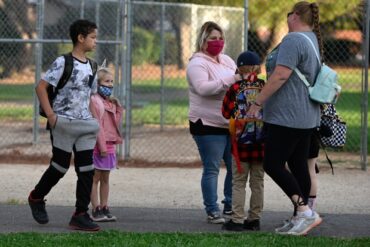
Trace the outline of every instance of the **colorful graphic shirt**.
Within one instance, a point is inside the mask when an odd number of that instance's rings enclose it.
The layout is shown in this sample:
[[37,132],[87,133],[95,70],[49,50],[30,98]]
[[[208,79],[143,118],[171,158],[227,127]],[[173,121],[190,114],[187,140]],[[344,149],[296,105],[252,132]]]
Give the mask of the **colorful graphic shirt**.
[[[64,87],[58,91],[58,93],[53,103],[53,109],[56,114],[70,119],[89,119],[93,117],[89,109],[90,98],[91,94],[97,92],[97,84],[96,77],[92,79],[93,73],[89,61],[83,62],[73,57],[73,68],[72,73],[68,81]],[[55,60],[42,78],[52,86],[56,87],[64,71],[65,60],[62,55]]]

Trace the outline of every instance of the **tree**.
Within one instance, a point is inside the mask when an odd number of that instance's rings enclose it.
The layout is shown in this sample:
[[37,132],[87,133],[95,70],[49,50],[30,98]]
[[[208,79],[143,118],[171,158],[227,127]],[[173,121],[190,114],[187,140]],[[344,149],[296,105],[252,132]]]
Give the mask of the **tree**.
[[[275,46],[288,31],[286,23],[286,14],[294,5],[298,1],[294,0],[279,1],[263,0],[248,0],[249,34],[248,44],[258,48],[260,55],[264,55],[270,48]],[[349,23],[353,20],[358,20],[360,15],[358,9],[363,3],[363,0],[349,0],[345,1],[331,0],[317,0],[320,10],[320,21],[324,30],[324,35],[329,36],[334,29],[328,29],[329,26],[338,21],[338,17],[349,15],[349,18],[345,20],[346,25],[342,25],[342,28],[353,26]],[[244,0],[157,0],[163,2],[189,3],[215,6],[244,7]],[[257,34],[257,32],[263,27],[269,35],[267,40],[261,40]]]
[[[2,25],[0,25],[0,34],[2,38],[9,38],[18,39],[23,37],[28,38],[32,38],[32,35],[34,23],[34,13],[26,0],[0,0],[0,18],[2,21]],[[22,43],[2,43],[0,51],[0,63],[1,67],[0,78],[8,77],[12,71],[16,70],[18,71],[22,69],[31,62],[30,58],[32,58],[31,54],[32,50]],[[22,55],[22,59],[18,59]]]

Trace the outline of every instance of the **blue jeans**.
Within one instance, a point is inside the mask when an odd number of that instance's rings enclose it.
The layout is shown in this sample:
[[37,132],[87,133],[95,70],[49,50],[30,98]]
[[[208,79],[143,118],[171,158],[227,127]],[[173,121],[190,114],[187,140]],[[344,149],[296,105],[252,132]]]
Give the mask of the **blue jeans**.
[[203,170],[201,182],[201,185],[203,197],[203,201],[207,214],[212,213],[217,213],[221,212],[217,203],[218,198],[217,191],[218,177],[222,158],[224,160],[227,171],[224,183],[224,208],[231,211],[232,203],[232,167],[231,144],[230,136],[226,135],[192,135],[198,147],[203,166]]

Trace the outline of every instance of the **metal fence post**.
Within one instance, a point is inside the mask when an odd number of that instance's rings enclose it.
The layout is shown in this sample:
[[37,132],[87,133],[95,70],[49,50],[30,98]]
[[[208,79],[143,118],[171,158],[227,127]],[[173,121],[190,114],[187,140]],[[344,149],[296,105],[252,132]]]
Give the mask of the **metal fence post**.
[[[34,58],[35,56],[35,85],[39,82],[41,78],[42,60],[43,49],[43,45],[40,41],[35,44]],[[34,111],[33,118],[33,143],[37,143],[39,140],[39,101],[35,90],[33,90],[34,105],[33,106]],[[44,0],[38,0],[37,3],[37,22],[36,26],[37,38],[38,40],[43,39],[44,17]]]
[[127,0],[125,6],[125,31],[122,35],[126,35],[124,38],[125,43],[124,52],[124,62],[123,66],[124,70],[122,76],[125,80],[124,79],[125,87],[125,105],[126,109],[125,113],[125,123],[126,121],[125,130],[125,147],[124,158],[125,160],[129,159],[130,155],[131,130],[131,119],[132,121],[131,115],[132,111],[131,92],[131,51],[131,47],[132,25],[132,7],[131,0]]
[[164,72],[164,68],[165,48],[164,29],[165,7],[165,6],[162,2],[161,8],[160,27],[160,36],[161,34],[160,44],[161,48],[160,49],[160,60],[161,68],[160,87],[160,131],[163,131],[164,121],[164,112],[165,108],[164,103],[165,105],[164,98]]
[[248,50],[248,20],[249,4],[249,0],[244,0],[244,51]]
[[[116,96],[119,100],[122,105],[124,100],[123,93],[122,94],[123,76],[121,72],[120,74],[119,59],[120,55],[120,51],[122,51],[122,46],[123,48],[122,41],[121,44],[116,44],[115,49],[115,53],[114,57],[115,59],[114,63],[115,67],[115,83],[119,82],[117,86],[117,90],[115,90],[115,94]],[[120,34],[120,29],[122,26],[122,21],[124,17],[124,7],[123,0],[120,0],[118,4],[119,5],[117,11],[116,32],[116,41],[119,42]],[[118,147],[117,153],[118,157],[122,158],[123,156],[123,146],[121,143]],[[122,122],[119,127],[122,133]],[[122,67],[122,62],[121,65]]]
[[369,47],[370,37],[369,39],[370,21],[369,17],[370,13],[370,0],[367,0],[366,3],[365,18],[364,41],[363,45],[364,59],[364,64],[363,68],[364,70],[363,77],[364,75],[362,86],[362,90],[363,98],[361,106],[362,110],[361,116],[362,124],[361,123],[362,128],[361,133],[362,131],[361,138],[361,162],[362,170],[367,170],[367,164],[368,162],[367,157],[367,153],[368,145],[367,147],[368,125],[367,119],[368,117],[368,79],[369,57]]
[[[95,22],[98,27],[99,30],[100,24],[100,0],[96,0],[95,9]],[[99,46],[97,46],[95,52],[95,60],[97,61],[100,57],[100,50]]]
[[80,11],[80,19],[84,19],[84,12],[85,4],[85,0],[81,0]]

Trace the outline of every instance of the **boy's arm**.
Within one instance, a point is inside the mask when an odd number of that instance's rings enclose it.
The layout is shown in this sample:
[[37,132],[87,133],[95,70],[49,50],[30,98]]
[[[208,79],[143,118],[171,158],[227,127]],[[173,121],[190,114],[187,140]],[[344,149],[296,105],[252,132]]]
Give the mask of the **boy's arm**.
[[56,122],[56,115],[53,110],[51,105],[50,104],[47,92],[47,88],[50,86],[49,83],[42,79],[41,79],[35,89],[36,91],[36,93],[40,102],[40,104],[46,115],[49,123],[51,127],[54,127]]

